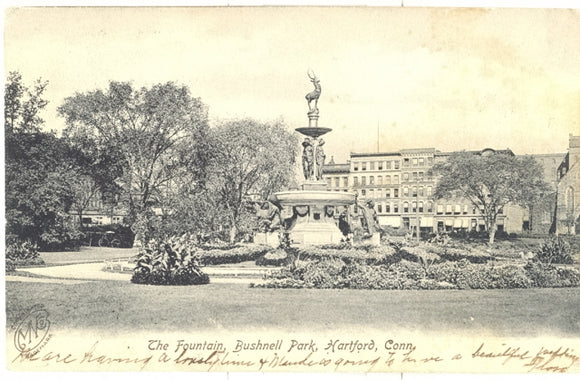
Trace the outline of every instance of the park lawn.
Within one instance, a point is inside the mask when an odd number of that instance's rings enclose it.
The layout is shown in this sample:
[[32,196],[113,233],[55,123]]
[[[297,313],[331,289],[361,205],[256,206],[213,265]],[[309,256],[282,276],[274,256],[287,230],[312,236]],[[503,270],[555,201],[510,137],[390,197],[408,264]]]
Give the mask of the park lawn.
[[40,256],[47,265],[55,265],[81,263],[101,262],[104,260],[109,260],[123,258],[129,258],[137,255],[139,248],[120,248],[98,247],[81,247],[79,251],[44,252],[40,252]]
[[86,328],[106,331],[113,334],[130,331],[175,331],[209,329],[243,330],[276,328],[293,331],[327,331],[350,327],[376,329],[404,329],[437,332],[494,333],[501,336],[522,336],[531,337],[544,334],[572,337],[580,337],[580,292],[573,288],[549,289],[473,290],[402,291],[287,289],[259,289],[237,284],[213,284],[197,286],[157,286],[137,285],[127,282],[100,281],[69,285],[45,283],[6,282],[7,326],[13,325],[21,314],[37,303],[44,304],[55,329]]

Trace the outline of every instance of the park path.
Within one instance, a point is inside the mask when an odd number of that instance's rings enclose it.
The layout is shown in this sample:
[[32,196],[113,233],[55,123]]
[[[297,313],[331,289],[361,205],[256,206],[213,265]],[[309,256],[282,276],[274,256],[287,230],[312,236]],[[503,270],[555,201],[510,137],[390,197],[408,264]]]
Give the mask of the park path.
[[[41,253],[41,257],[49,266],[41,267],[21,268],[21,270],[42,277],[30,277],[14,275],[5,276],[6,281],[31,282],[47,282],[69,284],[91,281],[121,281],[126,282],[130,281],[132,273],[131,269],[132,265],[127,261],[137,253],[138,249],[126,249],[83,247],[80,252],[49,252]],[[203,267],[202,270],[210,276],[210,283],[246,284],[263,282],[262,278],[269,270],[263,267],[259,267],[253,263],[244,263]],[[117,270],[121,267],[121,262],[126,269],[122,272],[116,271],[106,271],[106,261],[113,264]]]

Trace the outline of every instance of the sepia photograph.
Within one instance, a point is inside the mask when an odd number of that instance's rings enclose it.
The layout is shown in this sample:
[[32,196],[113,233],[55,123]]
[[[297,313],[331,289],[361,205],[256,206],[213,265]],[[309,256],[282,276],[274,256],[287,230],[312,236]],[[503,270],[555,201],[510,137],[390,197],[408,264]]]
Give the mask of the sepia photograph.
[[580,373],[580,9],[322,6],[150,7],[11,6],[4,9],[4,225],[5,369],[19,372],[182,371],[193,372],[424,373],[542,374]]

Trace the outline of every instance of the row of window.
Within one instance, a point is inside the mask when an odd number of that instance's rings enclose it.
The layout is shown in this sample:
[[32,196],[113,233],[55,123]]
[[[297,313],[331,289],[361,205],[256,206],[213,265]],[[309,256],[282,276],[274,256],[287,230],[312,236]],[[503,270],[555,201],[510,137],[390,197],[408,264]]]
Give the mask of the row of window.
[[[355,189],[354,192],[364,197],[381,199],[382,198],[399,198],[399,189],[397,188],[391,189],[387,188],[385,189],[361,189],[360,191]],[[423,186],[417,187],[418,186],[409,187],[406,186],[402,188],[402,197],[425,197],[423,196],[432,197],[432,186],[424,187]]]
[[[388,170],[395,169],[395,170],[400,168],[400,160],[388,160],[384,161],[353,162],[353,171],[359,171],[359,168],[361,171],[372,170]],[[428,157],[404,158],[402,166],[404,167],[420,167],[431,166],[433,163],[433,157],[432,156]]]
[[400,169],[400,160],[388,160],[386,161],[381,161],[359,162],[353,162],[353,171],[359,171],[359,168],[361,171],[372,170],[385,170]]
[[[371,176],[360,176],[360,183],[358,175],[353,177],[353,186],[381,185],[386,184],[399,184],[399,175]],[[432,179],[428,174],[426,178],[424,172],[402,173],[402,181],[405,182],[411,181],[416,182],[420,182],[425,179],[429,181]],[[326,180],[330,187],[348,187],[349,183],[348,176],[340,177],[327,177]],[[368,177],[368,183],[366,182]]]
[[401,205],[401,210],[399,211],[399,202],[391,203],[379,203],[375,205],[376,212],[380,214],[385,213],[389,214],[390,213],[398,214],[399,212],[406,213],[424,213],[422,212],[433,213],[433,202],[425,202],[420,201],[418,202],[403,202]]

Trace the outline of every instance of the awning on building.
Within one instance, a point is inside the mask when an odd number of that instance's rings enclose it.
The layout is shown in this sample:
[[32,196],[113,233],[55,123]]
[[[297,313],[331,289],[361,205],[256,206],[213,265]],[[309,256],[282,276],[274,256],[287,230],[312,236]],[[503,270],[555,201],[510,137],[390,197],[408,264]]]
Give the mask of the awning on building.
[[420,223],[420,227],[433,227],[433,217],[427,217],[423,216],[421,219]]
[[445,221],[445,225],[448,226],[453,226],[453,221],[450,219],[446,220]]
[[462,220],[460,219],[455,219],[453,225],[454,228],[461,228],[462,226]]

